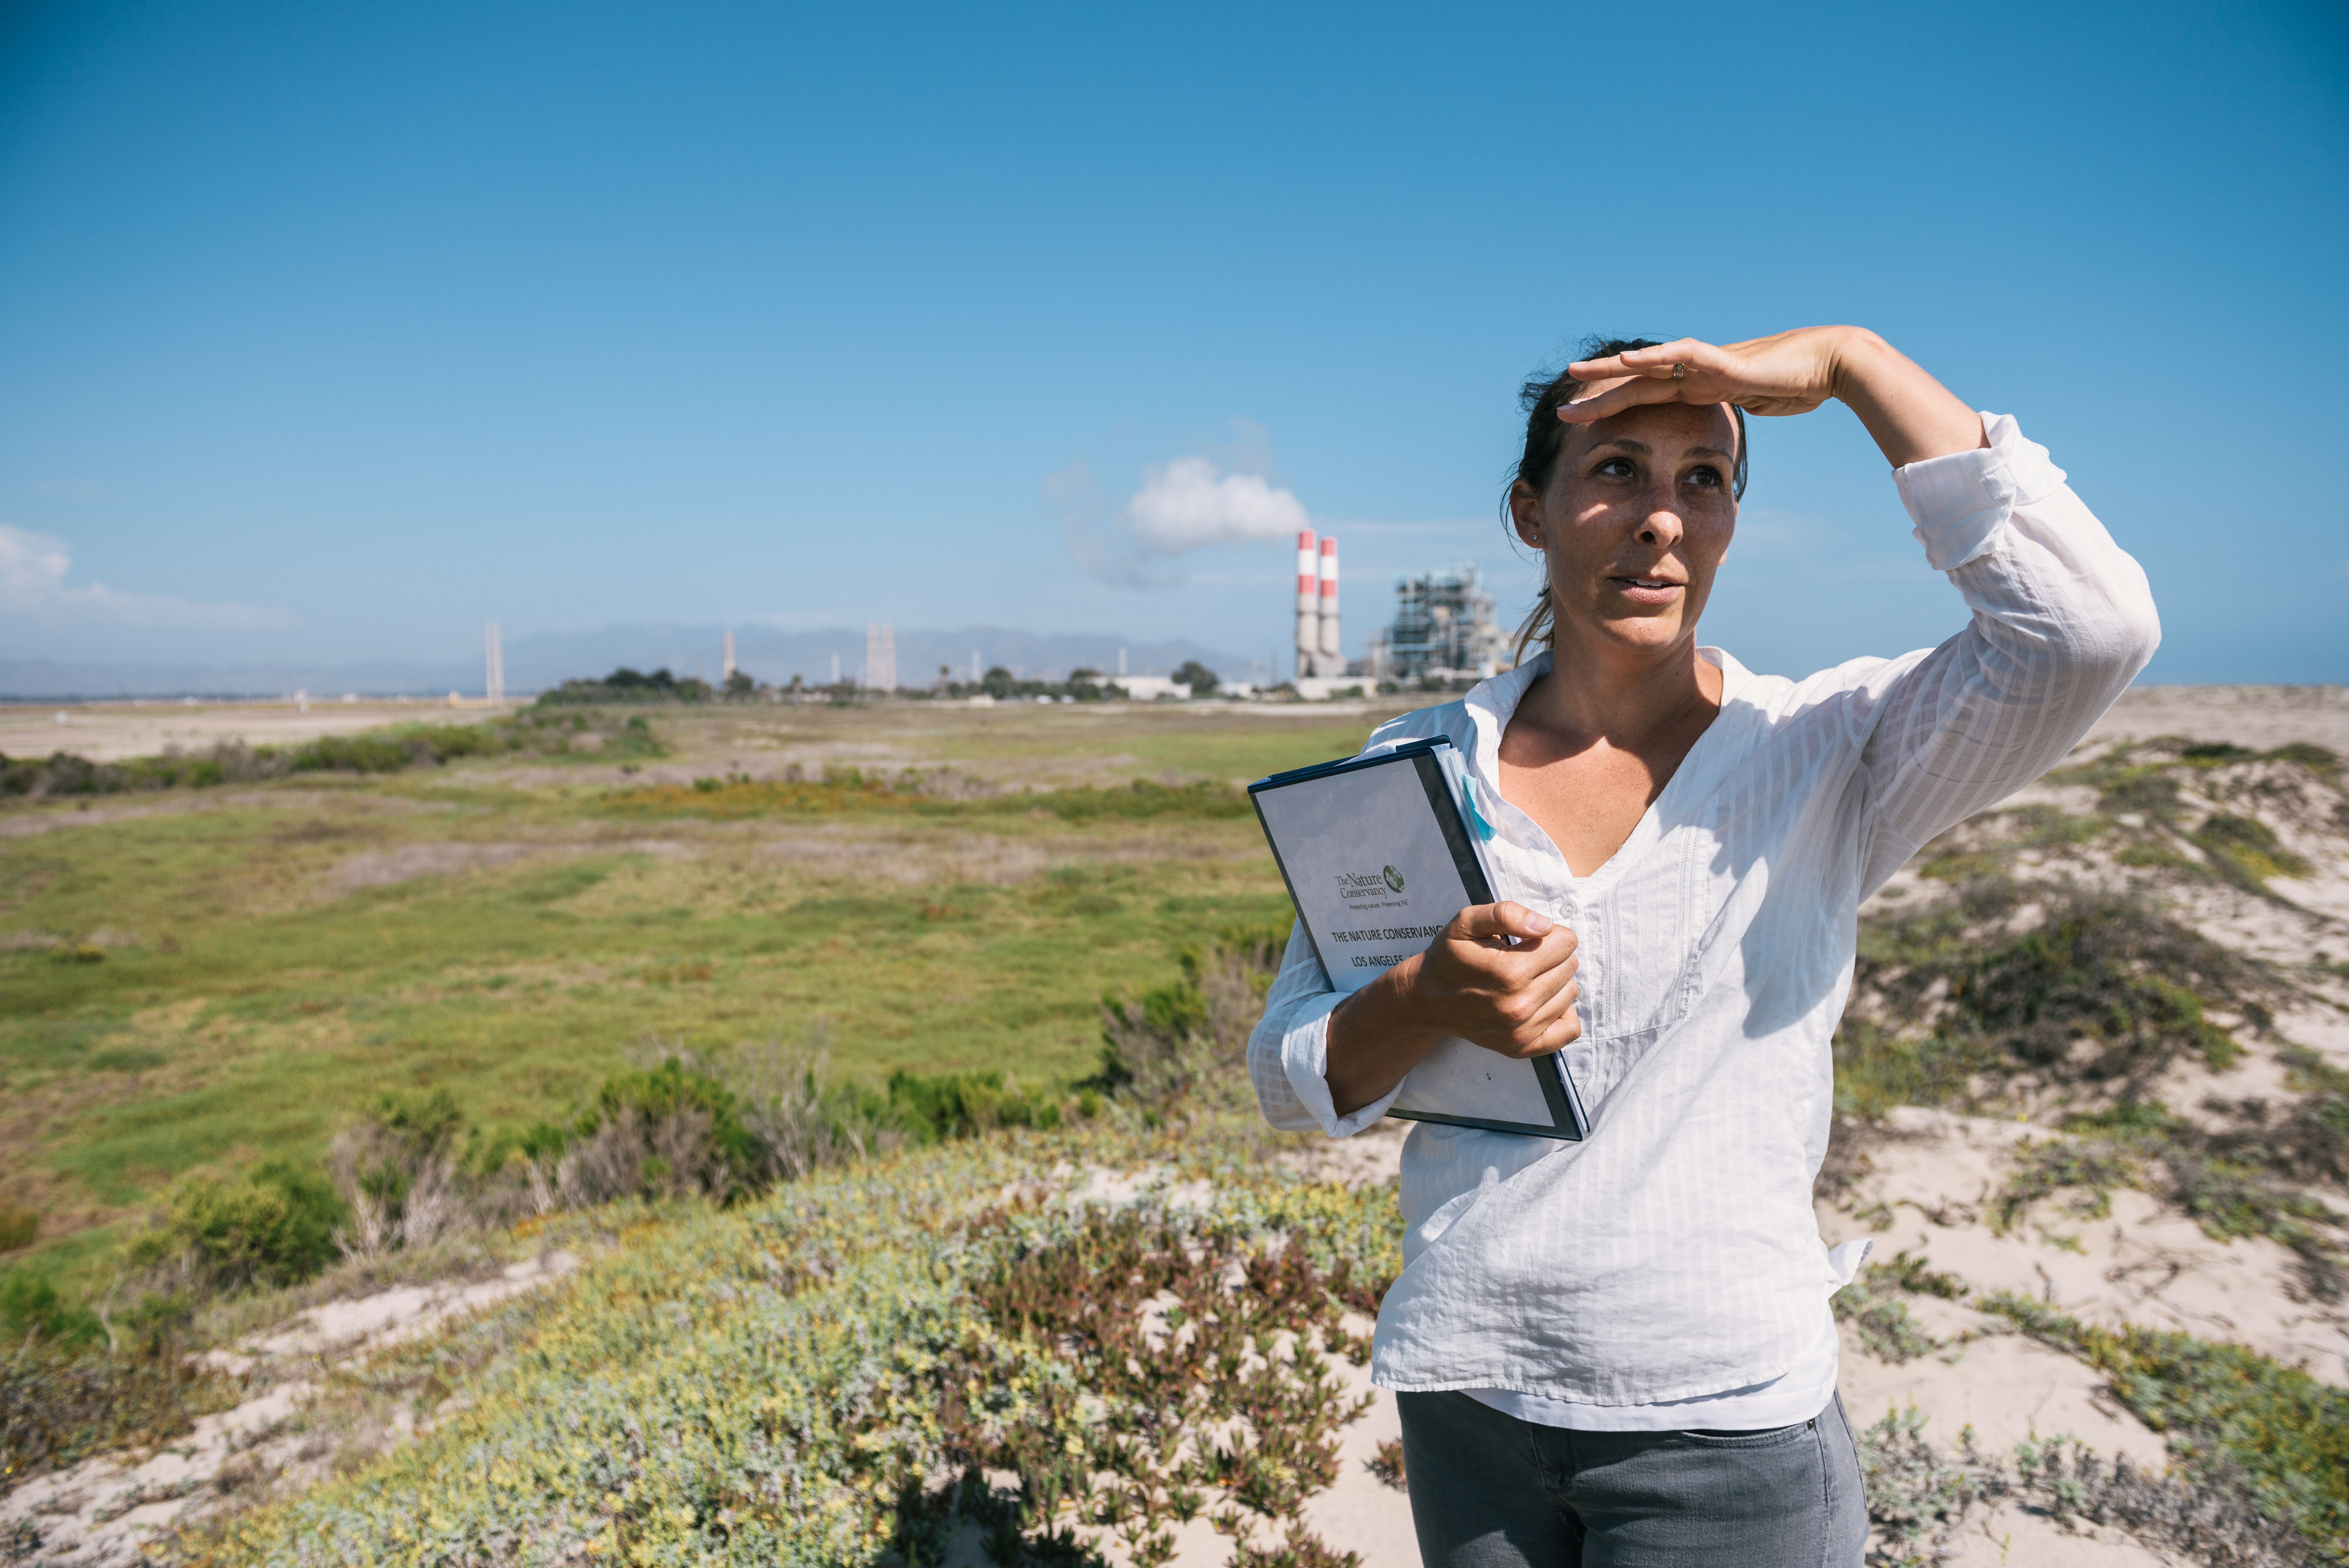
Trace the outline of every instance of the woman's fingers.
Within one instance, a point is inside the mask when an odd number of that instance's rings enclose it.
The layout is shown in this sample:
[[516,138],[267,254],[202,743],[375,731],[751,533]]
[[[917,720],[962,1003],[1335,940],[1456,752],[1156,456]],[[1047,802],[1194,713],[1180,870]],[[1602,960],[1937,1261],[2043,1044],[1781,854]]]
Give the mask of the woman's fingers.
[[1521,982],[1492,996],[1488,1006],[1504,1030],[1516,1034],[1553,1013],[1559,994],[1575,989],[1576,961],[1570,959],[1565,962],[1525,977]]
[[1615,382],[1578,400],[1557,406],[1557,418],[1568,423],[1588,423],[1610,416],[1630,407],[1683,400],[1710,403],[1723,400],[1716,391],[1699,396],[1694,382],[1671,380],[1668,371],[1663,379],[1653,379],[1643,375]]
[[1578,982],[1569,980],[1542,1002],[1540,1006],[1527,1022],[1526,1030],[1537,1035],[1544,1033],[1561,1017],[1573,1010],[1579,996]]
[[1671,401],[1697,404],[1733,403],[1755,415],[1789,415],[1808,411],[1834,395],[1836,328],[1808,328],[1723,346],[1690,338],[1570,365],[1568,371],[1588,389],[1580,400],[1559,406],[1558,416],[1564,423],[1587,424],[1636,406]]
[[[1413,982],[1423,989],[1445,1031],[1475,1041],[1502,1054],[1521,1057],[1556,1049],[1572,1034],[1557,1037],[1561,1021],[1569,1017],[1578,994],[1578,940],[1571,929],[1513,901],[1464,909],[1430,950]],[[1504,946],[1495,938],[1514,936],[1516,945]]]
[[1454,918],[1446,935],[1456,940],[1474,940],[1506,937],[1532,940],[1543,937],[1555,926],[1550,918],[1514,901],[1505,900],[1495,903],[1464,908]]
[[1506,1044],[1497,1048],[1504,1054],[1523,1059],[1556,1052],[1580,1036],[1579,1014],[1575,1011],[1579,993],[1578,985],[1568,984],[1561,990],[1532,1015],[1509,1032]]
[[1525,950],[1510,955],[1525,963],[1511,991],[1544,1003],[1558,990],[1572,983],[1578,971],[1578,958],[1570,944],[1545,944],[1546,950]]
[[1635,406],[1677,401],[1703,405],[1727,401],[1748,390],[1738,372],[1738,360],[1724,349],[1690,337],[1649,348],[1630,350],[1601,359],[1577,362],[1568,368],[1570,374],[1591,389],[1578,400],[1558,406],[1558,419],[1568,423],[1590,423]]
[[1720,370],[1727,367],[1727,358],[1719,348],[1691,337],[1648,348],[1630,350],[1598,360],[1576,362],[1568,367],[1568,374],[1586,383],[1625,377],[1671,377],[1675,365],[1685,365],[1691,372]]
[[1521,951],[1509,956],[1519,961],[1532,960],[1541,967],[1520,967],[1501,990],[1487,992],[1476,1011],[1482,1014],[1474,1026],[1458,1031],[1506,1053],[1521,1054],[1533,1052],[1560,1017],[1571,1010],[1579,992],[1578,979],[1578,961],[1569,953],[1534,954]]

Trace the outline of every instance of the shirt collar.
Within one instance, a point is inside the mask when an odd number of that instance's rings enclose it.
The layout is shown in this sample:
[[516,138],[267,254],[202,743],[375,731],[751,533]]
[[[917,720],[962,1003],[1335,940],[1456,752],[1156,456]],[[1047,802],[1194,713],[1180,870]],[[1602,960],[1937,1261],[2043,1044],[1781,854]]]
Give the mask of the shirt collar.
[[[1475,775],[1504,810],[1529,828],[1535,826],[1504,798],[1498,785],[1498,743],[1529,685],[1554,667],[1554,650],[1546,649],[1516,667],[1478,682],[1463,699],[1463,707],[1475,731],[1463,749]],[[1700,645],[1698,655],[1723,671],[1722,706],[1725,711],[1751,677],[1744,666],[1720,648]]]

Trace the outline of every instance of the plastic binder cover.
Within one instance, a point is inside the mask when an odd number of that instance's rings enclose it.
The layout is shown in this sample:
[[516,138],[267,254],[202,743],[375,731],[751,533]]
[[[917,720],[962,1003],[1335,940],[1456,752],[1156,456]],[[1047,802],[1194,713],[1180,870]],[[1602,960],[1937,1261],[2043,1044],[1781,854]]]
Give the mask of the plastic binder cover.
[[[1407,957],[1421,953],[1462,908],[1492,901],[1490,884],[1457,803],[1457,754],[1446,741],[1434,741],[1272,776],[1251,785],[1249,791],[1309,939],[1337,991],[1350,994]],[[1576,1095],[1555,1054],[1517,1062],[1457,1038],[1449,1038],[1408,1075],[1390,1116],[1573,1140],[1588,1130]]]

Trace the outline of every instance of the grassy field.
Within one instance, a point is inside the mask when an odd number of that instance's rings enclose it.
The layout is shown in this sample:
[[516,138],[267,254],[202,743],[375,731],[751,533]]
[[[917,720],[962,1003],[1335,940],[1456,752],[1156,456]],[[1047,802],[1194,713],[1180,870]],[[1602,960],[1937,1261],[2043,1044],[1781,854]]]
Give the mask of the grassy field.
[[[750,1039],[823,1040],[835,1076],[993,1068],[1032,1079],[1082,1075],[1098,1056],[1100,996],[1163,982],[1176,952],[1227,925],[1280,919],[1286,897],[1233,782],[1351,751],[1381,714],[1131,707],[879,708],[656,713],[663,756],[621,765],[592,756],[483,760],[373,777],[309,774],[272,784],[13,806],[0,822],[0,1199],[42,1214],[42,1236],[25,1261],[72,1285],[149,1198],[185,1170],[317,1156],[336,1128],[386,1090],[450,1089],[478,1125],[563,1114],[613,1070],[659,1044],[711,1052]],[[934,794],[721,782],[854,769],[875,777],[926,771]]]

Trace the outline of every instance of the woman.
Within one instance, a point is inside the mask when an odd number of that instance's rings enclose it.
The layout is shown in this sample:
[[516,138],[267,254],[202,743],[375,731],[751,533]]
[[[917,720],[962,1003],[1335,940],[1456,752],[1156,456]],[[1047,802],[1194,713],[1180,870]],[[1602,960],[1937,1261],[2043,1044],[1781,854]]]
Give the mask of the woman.
[[[1825,1248],[1810,1204],[1833,1106],[1830,1038],[1851,984],[1858,904],[1930,838],[2034,779],[2065,754],[2151,657],[2159,631],[2145,577],[2010,417],[1974,412],[1872,332],[1820,327],[1737,344],[1613,342],[1526,392],[1528,425],[1506,512],[1547,571],[1527,638],[1548,649],[1452,702],[1381,727],[1371,747],[1448,734],[1497,805],[1487,850],[1497,903],[1465,909],[1423,952],[1340,1002],[1304,939],[1294,935],[1249,1053],[1258,1098],[1274,1126],[1350,1136],[1382,1115],[1405,1073],[1448,1035],[1517,1058],[1561,1050],[1596,1124],[1579,1145],[1421,1123],[1403,1148],[1404,1269],[1381,1307],[1373,1376],[1398,1397],[1420,1551],[1430,1565],[1858,1564],[1868,1529],[1853,1440],[1839,1401],[1830,1294],[1854,1276],[1868,1243]],[[1971,622],[1940,647],[1893,659],[1857,659],[1800,681],[1753,674],[1694,634],[1733,529],[1745,469],[1744,415],[1799,415],[1833,398],[1854,410],[1884,454],[1928,559],[1965,598]]]

